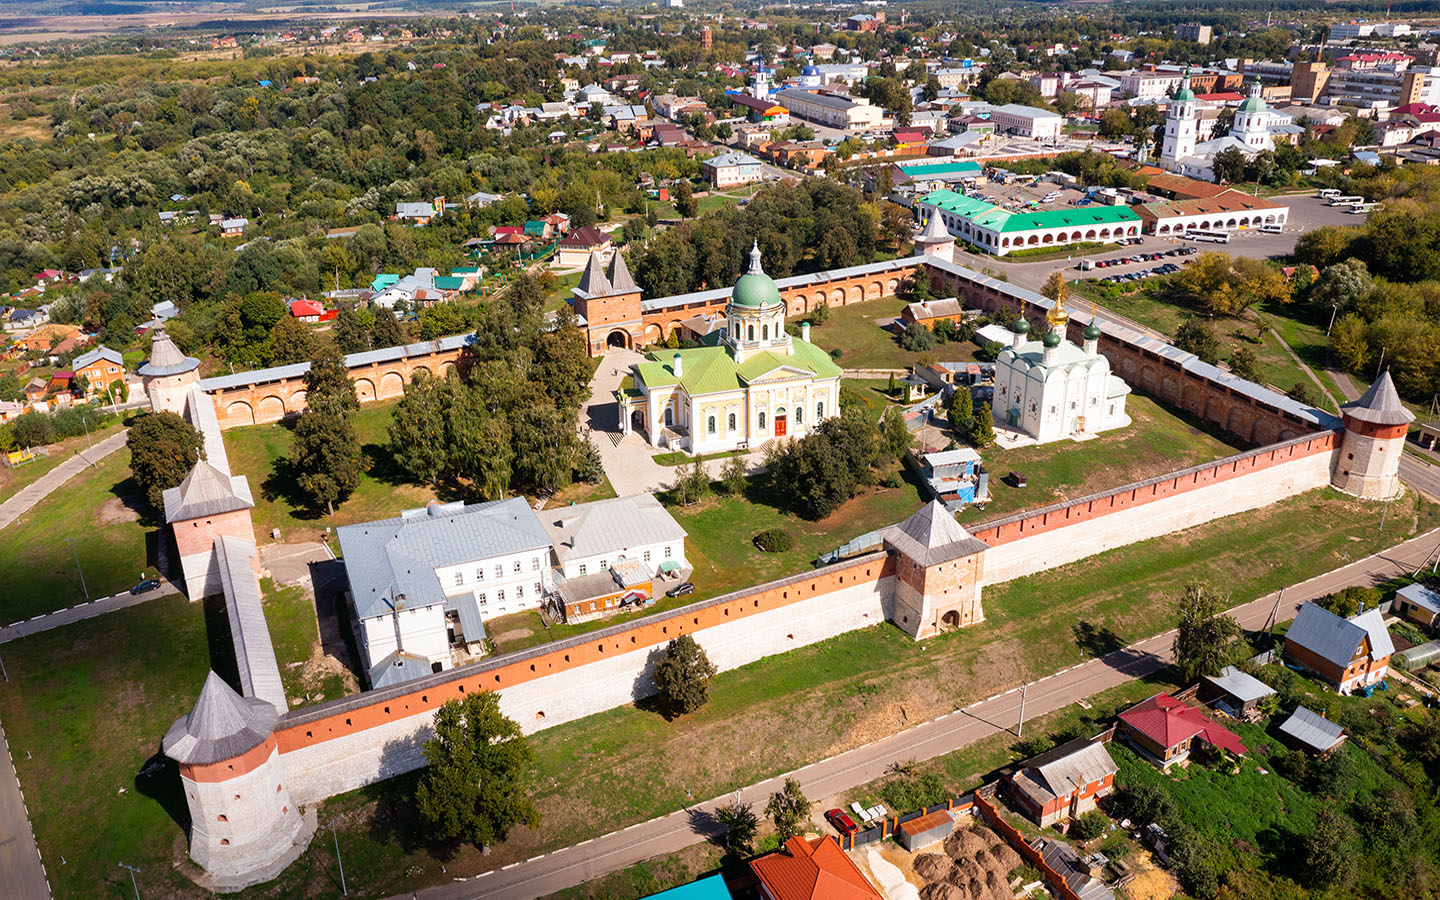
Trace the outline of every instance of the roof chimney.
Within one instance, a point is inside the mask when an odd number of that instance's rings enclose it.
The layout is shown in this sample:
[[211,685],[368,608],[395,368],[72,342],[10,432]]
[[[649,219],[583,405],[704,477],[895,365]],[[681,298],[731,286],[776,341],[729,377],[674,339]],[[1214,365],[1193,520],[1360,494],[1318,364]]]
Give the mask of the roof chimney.
[[683,377],[683,360],[682,355],[678,350],[673,354],[672,361],[672,367],[674,376],[678,379]]
[[801,325],[801,340],[808,343],[810,340],[810,321],[804,321]]

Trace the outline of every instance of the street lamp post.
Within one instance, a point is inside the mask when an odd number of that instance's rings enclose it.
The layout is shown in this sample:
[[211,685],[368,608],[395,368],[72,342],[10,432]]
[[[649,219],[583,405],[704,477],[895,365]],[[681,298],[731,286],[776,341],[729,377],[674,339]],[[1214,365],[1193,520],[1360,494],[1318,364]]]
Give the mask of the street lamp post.
[[338,834],[337,827],[340,819],[338,818],[329,823],[326,827],[331,830],[334,843],[342,889],[342,896],[348,896],[348,890],[343,868],[343,863],[338,842]]
[[129,871],[132,882],[132,887],[136,900],[139,900],[138,885],[135,876],[140,870],[136,867],[120,862],[119,866]]
[[98,466],[94,458],[93,447],[88,429],[88,423],[82,411],[81,417],[87,440],[87,446],[90,457],[88,461],[92,467],[98,469]]

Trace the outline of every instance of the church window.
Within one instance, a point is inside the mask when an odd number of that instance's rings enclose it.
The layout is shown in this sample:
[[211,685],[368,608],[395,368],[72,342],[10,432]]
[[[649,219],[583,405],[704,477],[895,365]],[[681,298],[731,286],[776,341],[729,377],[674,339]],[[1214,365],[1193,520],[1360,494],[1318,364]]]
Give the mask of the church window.
[[673,423],[673,414],[671,409],[668,408],[664,410],[663,418],[665,426],[671,426]]
[[796,424],[803,424],[803,406],[797,405],[795,409],[795,418]]
[[521,561],[516,559],[513,563],[513,571],[516,573],[520,573],[522,568]]
[[747,333],[748,335],[747,339],[751,341],[755,340],[755,332],[753,324],[752,324],[747,327],[748,329]]
[[483,567],[477,567],[476,572],[476,580],[479,581],[483,580],[484,576],[484,571]]
[[767,340],[769,339],[769,327],[767,323],[762,326],[762,339]]
[[820,401],[816,403],[816,420],[819,421],[823,420],[824,416],[824,401]]
[[727,423],[727,430],[733,432],[737,427],[737,417],[736,413],[732,412],[728,414]]
[[497,599],[503,602],[505,599],[505,592],[502,588],[501,590],[497,591]]
[[517,585],[515,589],[517,598],[523,597],[523,585]]
[[487,605],[488,602],[486,593],[480,593],[477,597],[478,604],[482,606]]
[[716,434],[717,428],[715,416],[712,415],[707,418],[707,433],[711,435]]
[[642,558],[644,562],[649,563],[651,560],[651,550],[644,550]]
[[583,576],[587,574],[588,564],[582,563],[579,566],[579,574]]
[[538,571],[540,567],[539,557],[532,557],[532,571]]
[[763,431],[766,427],[766,413],[762,411],[758,415],[758,427]]
[[664,549],[664,555],[666,559],[671,558],[672,552],[672,546],[666,545]]

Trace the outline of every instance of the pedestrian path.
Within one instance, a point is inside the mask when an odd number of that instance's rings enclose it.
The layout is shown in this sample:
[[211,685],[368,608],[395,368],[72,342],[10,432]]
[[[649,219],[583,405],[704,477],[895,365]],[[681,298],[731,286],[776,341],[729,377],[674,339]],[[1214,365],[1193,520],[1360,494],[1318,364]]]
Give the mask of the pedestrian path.
[[25,636],[60,627],[122,609],[132,607],[158,598],[180,594],[179,590],[173,584],[162,580],[161,587],[135,596],[126,591],[107,597],[97,599],[0,627],[0,645]]
[[85,451],[65,460],[31,484],[0,504],[0,529],[6,528],[45,497],[90,466],[98,462],[124,446],[128,435],[128,428],[106,438]]

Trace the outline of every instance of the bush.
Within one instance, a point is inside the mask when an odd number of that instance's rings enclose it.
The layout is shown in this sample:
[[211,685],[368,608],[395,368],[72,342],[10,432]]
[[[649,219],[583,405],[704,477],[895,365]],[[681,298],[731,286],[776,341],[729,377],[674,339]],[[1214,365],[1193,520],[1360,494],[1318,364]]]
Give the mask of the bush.
[[772,553],[785,552],[791,550],[794,545],[794,540],[788,531],[781,528],[771,528],[757,534],[753,539],[755,546],[763,552]]
[[935,336],[924,324],[917,322],[911,322],[901,335],[899,342],[902,348],[912,351],[925,351],[935,349]]
[[1314,407],[1320,405],[1320,395],[1314,385],[1308,382],[1298,382],[1286,393],[1289,397],[1300,403]]
[[939,774],[932,773],[922,776],[906,775],[893,778],[881,786],[878,793],[888,806],[900,813],[906,813],[942,803],[953,795],[948,789]]
[[832,359],[839,359],[843,355],[843,351],[840,348],[836,348],[829,351],[829,355],[830,355]]
[[1085,813],[1076,819],[1070,830],[1072,836],[1081,841],[1088,841],[1102,836],[1108,829],[1110,823],[1108,817],[1098,810],[1092,810]]

